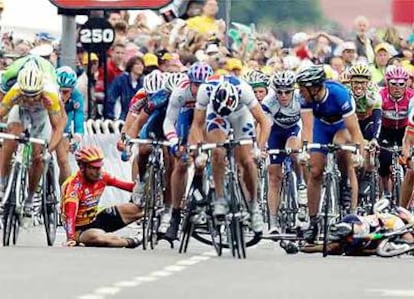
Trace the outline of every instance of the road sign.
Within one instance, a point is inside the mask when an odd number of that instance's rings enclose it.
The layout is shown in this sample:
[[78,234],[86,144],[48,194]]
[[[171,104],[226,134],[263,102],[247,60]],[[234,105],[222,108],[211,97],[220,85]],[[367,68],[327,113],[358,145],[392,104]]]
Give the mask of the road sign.
[[89,52],[93,52],[102,53],[110,48],[115,38],[115,32],[110,23],[106,19],[100,18],[90,18],[85,24],[81,26],[79,33],[79,40],[82,44],[83,48]]

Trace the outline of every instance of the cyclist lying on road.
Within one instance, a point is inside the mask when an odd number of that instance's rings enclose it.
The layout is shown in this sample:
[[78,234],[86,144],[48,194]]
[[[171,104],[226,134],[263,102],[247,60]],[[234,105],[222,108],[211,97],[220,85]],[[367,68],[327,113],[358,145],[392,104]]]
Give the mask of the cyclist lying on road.
[[141,242],[137,237],[132,238],[130,237],[125,238],[117,236],[111,233],[116,231],[139,219],[142,215],[141,209],[133,203],[124,203],[109,207],[98,213],[98,207],[100,198],[106,186],[113,186],[131,192],[135,183],[123,181],[111,176],[102,170],[104,156],[100,148],[94,147],[83,147],[76,154],[76,159],[80,170],[67,179],[62,186],[62,215],[67,235],[67,241],[65,245],[70,247],[82,244],[86,246],[107,247],[121,247],[134,248],[139,246]]
[[[401,228],[406,224],[414,222],[414,215],[404,208],[400,207],[396,208],[394,213],[386,211],[389,205],[389,201],[384,199],[377,202],[374,208],[375,214],[366,216],[348,215],[343,218],[341,222],[331,227],[329,237],[331,241],[328,245],[329,254],[362,255],[371,255],[375,253],[380,240],[370,240],[364,237],[377,232],[391,231],[395,231]],[[312,245],[302,247],[301,251],[307,253],[322,252],[323,245]],[[408,243],[414,243],[414,236],[410,233],[402,234],[402,240]]]

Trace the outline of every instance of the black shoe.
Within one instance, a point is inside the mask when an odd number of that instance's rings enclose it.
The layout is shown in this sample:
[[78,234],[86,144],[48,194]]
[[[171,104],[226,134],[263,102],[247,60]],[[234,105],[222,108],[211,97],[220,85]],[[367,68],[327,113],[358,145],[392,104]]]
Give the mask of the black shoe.
[[284,249],[287,254],[297,254],[299,251],[299,249],[297,245],[293,242],[282,242],[284,241],[280,242],[280,246]]
[[135,248],[139,247],[142,243],[142,241],[137,237],[126,237],[128,238],[124,238],[127,240],[128,244],[126,247],[127,248]]
[[351,187],[346,184],[342,184],[340,188],[340,198],[344,211],[346,211],[350,210],[351,206],[352,198]]
[[318,225],[319,219],[316,217],[315,217],[311,219],[308,229],[304,231],[303,236],[306,242],[309,243],[314,243],[318,233]]
[[347,223],[340,223],[330,226],[329,231],[329,240],[334,241],[338,241],[342,240],[346,237],[350,235],[352,232],[352,225],[351,225]]
[[176,210],[174,209],[172,213],[172,216],[170,226],[164,236],[164,240],[165,239],[171,242],[172,241],[174,241],[178,239],[178,234],[179,226],[181,219],[181,215],[180,210]]

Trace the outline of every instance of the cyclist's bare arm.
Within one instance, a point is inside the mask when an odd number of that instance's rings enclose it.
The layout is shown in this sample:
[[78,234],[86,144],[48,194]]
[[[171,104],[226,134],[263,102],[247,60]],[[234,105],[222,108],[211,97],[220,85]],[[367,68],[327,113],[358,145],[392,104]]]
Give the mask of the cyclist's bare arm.
[[259,130],[258,129],[259,133],[257,141],[260,148],[264,148],[266,144],[270,134],[271,127],[271,123],[268,117],[266,116],[261,107],[261,105],[256,105],[250,109],[250,111],[257,122]]
[[56,148],[57,146],[60,142],[63,136],[64,129],[66,124],[65,120],[62,118],[61,113],[50,113],[49,116],[50,121],[52,129],[52,135],[50,140],[49,149],[48,147],[49,152],[53,152]]
[[312,134],[313,124],[313,114],[312,110],[307,110],[303,109],[301,112],[301,116],[303,124],[302,136],[302,140],[312,142],[312,138],[313,138]]
[[195,109],[194,114],[194,116],[190,131],[189,138],[189,144],[196,144],[204,141],[204,131],[206,116],[206,110],[200,109]]

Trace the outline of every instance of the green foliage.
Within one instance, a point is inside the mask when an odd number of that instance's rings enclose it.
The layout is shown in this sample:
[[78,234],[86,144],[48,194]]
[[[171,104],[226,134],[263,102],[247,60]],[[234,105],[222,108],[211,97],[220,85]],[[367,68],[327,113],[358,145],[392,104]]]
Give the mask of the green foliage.
[[[231,20],[245,24],[254,23],[258,25],[263,24],[272,26],[295,27],[310,24],[316,25],[324,22],[321,12],[318,0],[231,0]],[[225,0],[221,0],[221,9],[223,9]]]

